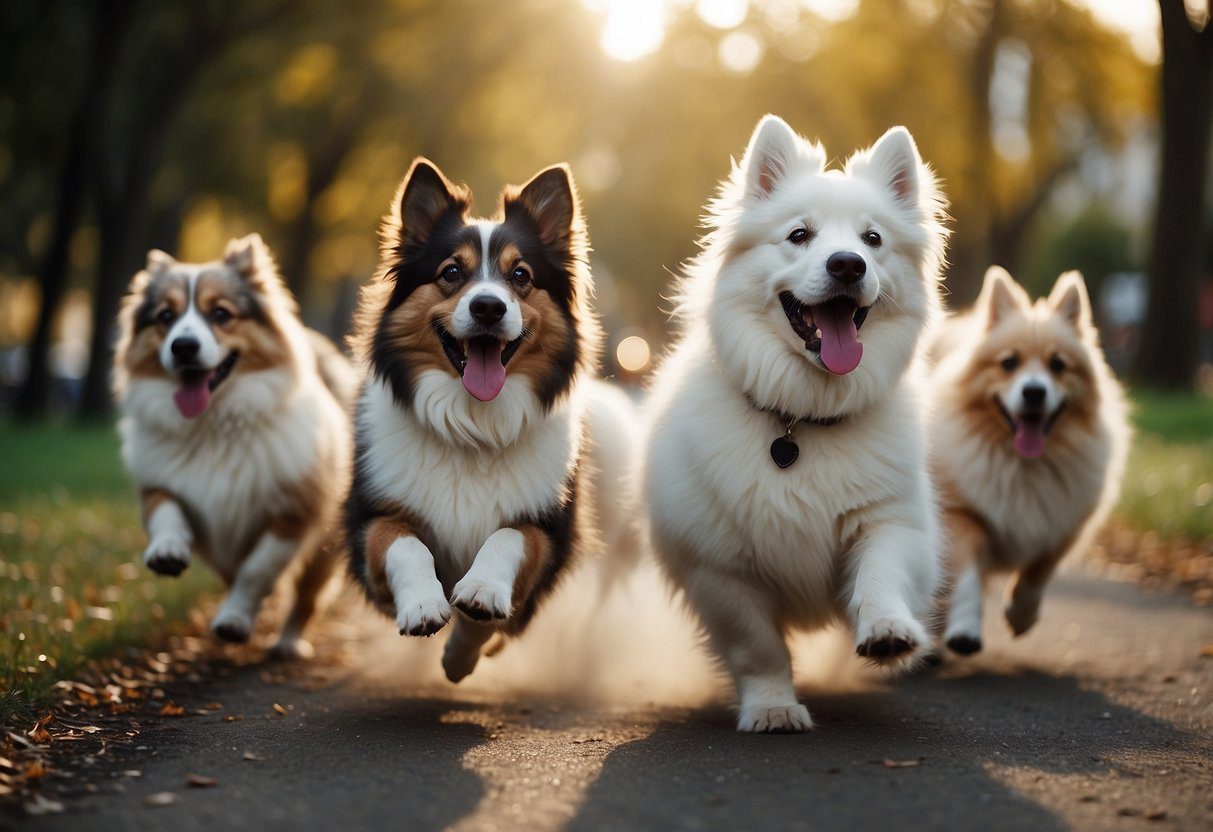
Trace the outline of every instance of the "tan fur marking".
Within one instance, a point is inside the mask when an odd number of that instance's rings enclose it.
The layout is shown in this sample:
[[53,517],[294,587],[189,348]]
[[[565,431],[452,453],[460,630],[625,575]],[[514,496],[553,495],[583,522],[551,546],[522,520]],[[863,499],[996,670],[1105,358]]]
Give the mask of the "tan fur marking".
[[151,517],[160,506],[166,502],[173,500],[173,496],[163,489],[155,488],[143,488],[140,492],[142,521],[145,527],[146,527]]
[[446,356],[432,325],[434,321],[447,326],[458,302],[459,296],[446,297],[436,284],[426,284],[413,292],[404,303],[390,314],[388,321],[388,342],[393,350],[403,356],[418,373],[428,369],[438,369],[454,374],[455,370]]
[[523,375],[532,381],[533,387],[551,370],[551,356],[560,352],[562,347],[577,336],[568,321],[547,291],[537,289],[520,301],[524,330],[528,333],[507,367],[507,375]]
[[521,608],[536,586],[551,557],[551,543],[547,535],[535,525],[525,525],[518,528],[524,539],[524,559],[515,579],[512,596],[514,609]]
[[369,523],[363,533],[364,539],[366,582],[372,596],[377,603],[390,609],[394,608],[394,597],[386,573],[386,554],[391,545],[397,540],[403,537],[415,536],[416,532],[412,524],[402,517],[380,517]]

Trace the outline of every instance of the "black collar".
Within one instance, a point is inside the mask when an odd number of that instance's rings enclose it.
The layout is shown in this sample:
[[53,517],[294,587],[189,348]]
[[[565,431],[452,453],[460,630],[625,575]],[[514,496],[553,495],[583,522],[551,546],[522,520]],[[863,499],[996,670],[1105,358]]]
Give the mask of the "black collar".
[[777,420],[789,433],[797,426],[803,424],[825,427],[835,426],[843,421],[846,417],[842,415],[830,417],[803,416],[799,417],[790,414],[778,409],[760,405],[746,392],[744,395],[749,405],[756,411],[774,416]]

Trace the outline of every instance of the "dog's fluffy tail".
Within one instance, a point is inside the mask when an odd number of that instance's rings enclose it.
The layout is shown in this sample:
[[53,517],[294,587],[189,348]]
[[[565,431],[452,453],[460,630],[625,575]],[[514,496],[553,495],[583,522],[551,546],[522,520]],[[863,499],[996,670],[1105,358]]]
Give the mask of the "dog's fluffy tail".
[[337,400],[347,411],[351,409],[357,395],[358,383],[357,377],[350,359],[327,337],[319,332],[310,328],[306,330],[309,342],[316,357],[316,366],[320,378]]
[[635,462],[639,443],[639,421],[636,407],[626,392],[618,386],[595,380],[590,385],[588,407],[588,427],[590,435],[589,460],[594,470],[593,506],[600,538],[598,565],[604,595],[633,570],[642,558],[642,539],[636,490]]

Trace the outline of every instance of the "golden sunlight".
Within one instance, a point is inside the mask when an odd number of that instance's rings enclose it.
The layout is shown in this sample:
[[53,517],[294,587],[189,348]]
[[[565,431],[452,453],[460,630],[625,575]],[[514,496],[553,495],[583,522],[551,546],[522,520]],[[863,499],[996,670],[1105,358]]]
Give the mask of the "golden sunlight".
[[606,11],[606,20],[599,43],[607,54],[621,61],[634,61],[657,50],[664,41],[667,9],[665,0],[584,0],[586,6],[592,9]]
[[620,367],[626,371],[635,373],[644,370],[648,365],[651,359],[651,348],[645,339],[637,335],[631,335],[621,340],[616,349],[616,358]]

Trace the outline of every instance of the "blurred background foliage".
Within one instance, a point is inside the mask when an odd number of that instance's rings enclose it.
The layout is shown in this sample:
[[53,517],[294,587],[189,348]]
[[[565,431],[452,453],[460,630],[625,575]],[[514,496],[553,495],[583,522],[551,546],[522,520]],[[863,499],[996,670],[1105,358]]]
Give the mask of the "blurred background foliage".
[[423,153],[474,190],[480,211],[491,212],[498,189],[556,161],[569,160],[581,188],[590,224],[600,307],[616,340],[636,333],[659,345],[665,332],[662,296],[672,271],[693,252],[700,210],[763,112],[778,112],[840,160],[896,122],[908,125],[943,180],[956,220],[947,285],[955,303],[971,301],[986,264],[1000,261],[1041,289],[1063,268],[1084,268],[1093,284],[1114,271],[1140,269],[1145,257],[1157,142],[1158,23],[1146,12],[1141,33],[1117,0],[355,0],[128,0],[112,3],[59,0],[5,4],[0,11],[0,202],[0,348],[31,344],[5,362],[9,384],[50,355],[47,389],[32,391],[23,407],[39,414],[57,374],[83,379],[69,394],[89,414],[106,410],[108,351],[117,299],[151,245],[190,261],[214,258],[228,237],[259,229],[272,245],[310,323],[337,337],[345,332],[356,287],[374,271],[376,224],[411,157]]

